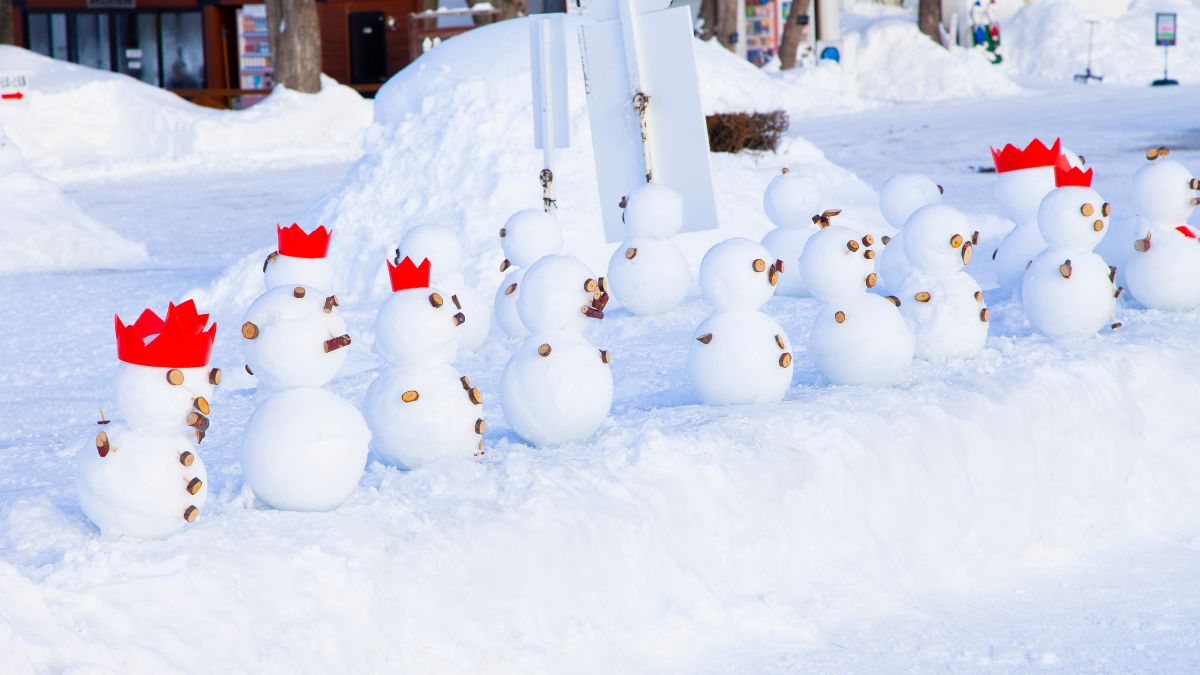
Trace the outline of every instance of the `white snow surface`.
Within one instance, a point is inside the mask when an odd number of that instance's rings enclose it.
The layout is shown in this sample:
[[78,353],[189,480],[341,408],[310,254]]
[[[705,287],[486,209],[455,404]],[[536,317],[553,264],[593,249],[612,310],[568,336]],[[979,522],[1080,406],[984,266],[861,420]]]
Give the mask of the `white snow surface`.
[[278,88],[264,100],[244,111],[216,110],[194,105],[171,93],[129,77],[54,60],[20,48],[0,45],[0,71],[28,75],[30,83],[22,100],[0,106],[0,123],[33,168],[53,175],[111,175],[117,171],[157,169],[228,168],[232,165],[251,166],[266,162],[343,161],[356,159],[362,152],[362,137],[372,118],[371,104],[351,89],[323,76],[321,93],[309,95]]
[[[151,251],[155,267],[0,276],[0,387],[0,672],[227,672],[640,672],[1121,671],[1187,672],[1198,661],[1200,494],[1194,403],[1200,393],[1200,312],[1166,313],[1119,305],[1123,329],[1078,342],[1035,337],[1014,302],[993,304],[991,335],[979,358],[934,365],[917,360],[909,376],[892,388],[831,387],[804,350],[818,302],[774,297],[765,308],[792,338],[795,375],[782,403],[731,408],[701,406],[684,373],[687,345],[708,308],[695,294],[660,318],[636,318],[615,307],[588,337],[613,352],[613,413],[589,441],[536,450],[518,439],[495,403],[501,367],[517,342],[494,340],[459,364],[485,394],[486,455],[402,472],[373,461],[345,504],[329,514],[272,511],[249,497],[235,456],[256,401],[239,367],[237,283],[244,277],[255,297],[274,224],[301,210],[347,169],[344,164],[296,169],[287,162],[266,171],[75,182],[69,189],[89,214]],[[901,171],[920,171],[946,187],[945,200],[980,223],[982,268],[1006,227],[993,202],[987,145],[1059,133],[1097,168],[1097,190],[1115,205],[1114,219],[1133,217],[1128,185],[1145,147],[1166,142],[1189,168],[1200,165],[1200,154],[1183,143],[1200,93],[1105,86],[1040,92],[1018,98],[905,106],[798,119],[780,155],[713,156],[728,230],[690,239],[689,255],[730,234],[760,235],[769,227],[758,200],[783,163],[811,173],[842,220],[878,223],[872,186]],[[537,204],[536,163],[526,117],[513,103],[529,83],[474,61],[479,77],[411,71],[388,97],[403,121],[371,132],[381,142],[322,208],[345,209],[348,244],[339,257],[374,274],[401,231],[426,215],[463,233],[472,283],[493,285],[495,231],[516,207]],[[210,493],[201,520],[176,537],[150,542],[103,538],[82,516],[72,484],[72,456],[94,436],[96,407],[112,403],[113,320],[212,282],[230,269],[216,294],[219,330],[213,361],[226,372],[203,446]],[[371,354],[374,282],[361,281],[343,307],[354,342],[332,391],[358,405],[381,363]],[[569,251],[603,261],[597,217],[563,217]],[[571,173],[590,170],[585,151],[562,153]],[[592,186],[583,176],[559,196],[586,200]],[[413,111],[429,104],[446,128],[420,124]],[[506,32],[523,53],[524,29],[500,25],[481,36]],[[499,50],[495,59],[514,67],[525,59]],[[375,240],[367,231],[392,223],[396,230]],[[587,128],[573,111],[577,144]]]

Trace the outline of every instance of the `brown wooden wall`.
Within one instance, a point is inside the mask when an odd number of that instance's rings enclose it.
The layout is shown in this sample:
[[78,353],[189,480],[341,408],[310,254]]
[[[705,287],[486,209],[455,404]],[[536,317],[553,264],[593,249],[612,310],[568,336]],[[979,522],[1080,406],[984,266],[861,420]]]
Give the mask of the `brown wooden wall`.
[[396,29],[385,32],[387,69],[389,73],[395,73],[410,62],[408,43],[408,15],[416,10],[417,0],[355,0],[318,3],[323,57],[323,72],[344,83],[350,82],[350,64],[348,16],[351,12],[377,11],[396,18]]

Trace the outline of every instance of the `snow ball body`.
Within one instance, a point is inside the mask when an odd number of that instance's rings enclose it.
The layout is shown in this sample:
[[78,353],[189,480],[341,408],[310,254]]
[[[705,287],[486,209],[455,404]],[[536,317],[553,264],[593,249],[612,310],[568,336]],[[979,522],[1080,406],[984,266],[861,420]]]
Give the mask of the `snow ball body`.
[[973,254],[971,222],[960,211],[944,204],[932,204],[920,208],[909,218],[903,243],[911,271],[896,289],[901,302],[900,312],[913,332],[916,343],[916,356],[933,361],[973,356],[983,349],[989,327],[982,314],[984,307],[980,286],[964,269]]
[[819,228],[812,221],[812,216],[818,212],[821,195],[819,190],[813,181],[794,172],[787,172],[773,178],[764,192],[762,207],[776,228],[766,234],[760,243],[768,250],[770,260],[783,260],[785,273],[781,275],[774,291],[778,295],[794,297],[810,297],[800,277],[794,270],[807,241]]
[[170,369],[132,364],[123,362],[118,365],[114,383],[118,410],[129,426],[141,433],[167,435],[181,435],[191,431],[186,424],[186,416],[194,409],[196,399],[202,397],[211,403],[214,387],[210,381],[210,367],[177,368],[183,375],[183,384],[173,385],[166,378]]
[[1047,245],[1037,226],[1037,213],[1042,199],[1056,187],[1053,167],[1046,166],[1006,172],[998,174],[995,195],[1005,216],[1015,223],[1015,228],[1005,236],[995,253],[995,270],[1000,287],[1012,290],[1019,288],[1026,266]]
[[609,262],[607,278],[613,296],[632,313],[640,315],[659,314],[677,306],[685,297],[690,278],[687,261],[682,251],[670,237],[678,233],[683,227],[683,201],[678,193],[664,185],[649,183],[639,188],[629,195],[624,215],[628,238],[614,253]]
[[349,402],[325,390],[314,387],[300,387],[280,391],[267,399],[255,410],[247,424],[239,457],[245,482],[260,500],[278,509],[301,511],[325,511],[334,509],[344,501],[356,487],[365,466],[371,434],[358,410]]
[[921,207],[932,204],[941,204],[943,199],[941,187],[924,174],[904,173],[892,176],[881,187],[879,195],[880,209],[886,221],[899,231],[891,237],[889,243],[880,249],[875,263],[880,279],[879,291],[889,292],[897,289],[909,272],[908,259],[903,246],[903,232],[909,218]]
[[493,304],[493,314],[495,322],[505,333],[512,337],[519,338],[527,336],[529,333],[520,318],[517,308],[517,301],[520,290],[520,284],[525,272],[525,268],[515,268],[508,272],[497,291]]
[[[293,387],[319,387],[330,381],[340,371],[348,351],[343,347],[326,352],[326,340],[346,334],[346,325],[337,311],[325,312],[326,295],[321,290],[304,286],[279,286],[264,292],[248,309],[243,319],[243,339],[246,361],[255,376],[269,389],[277,391]],[[254,325],[253,338],[247,338],[246,322]]]
[[781,326],[771,317],[756,310],[718,311],[703,321],[696,330],[693,338],[712,336],[705,344],[694,338],[688,352],[687,368],[688,376],[704,404],[715,405],[748,404],[775,402],[783,399],[792,380],[793,368],[790,357],[784,367],[780,360],[784,353],[791,354],[791,346]]
[[453,304],[452,298],[456,298],[466,319],[460,332],[459,343],[461,350],[471,352],[478,350],[486,340],[492,323],[491,306],[477,290],[466,283],[462,275],[463,252],[457,236],[450,229],[434,225],[421,225],[408,230],[399,243],[399,255],[408,257],[418,264],[424,259],[431,261],[431,283],[445,290],[447,302]]
[[[811,359],[834,385],[888,385],[901,381],[909,370],[915,351],[915,339],[896,307],[885,298],[866,292],[842,297],[837,302],[823,306],[812,328],[808,351]],[[843,320],[837,320],[839,311]]]
[[[371,447],[384,463],[410,469],[443,459],[469,458],[478,452],[480,436],[474,432],[482,409],[471,402],[461,383],[459,373],[449,364],[432,363],[424,366],[412,366],[389,370],[373,382],[367,392],[363,406],[364,415],[372,435]],[[415,400],[406,401],[406,395],[409,391],[417,393]]]
[[[207,478],[204,463],[195,455],[189,467],[180,462],[181,454],[191,450],[191,445],[182,435],[162,435],[141,433],[119,423],[104,426],[111,448],[106,457],[100,457],[94,442],[85,443],[76,454],[76,485],[80,504],[86,516],[107,536],[122,535],[140,538],[162,538],[177,532],[187,524],[184,515],[189,506],[202,507],[207,497]],[[195,478],[202,482],[194,496],[185,489]]]
[[[536,446],[548,446],[585,440],[594,434],[608,416],[613,396],[613,380],[609,365],[604,363],[598,349],[577,332],[565,330],[551,330],[532,334],[521,343],[506,365],[501,378],[500,403],[507,420],[519,436]],[[540,345],[550,345],[550,352],[544,356],[539,352]]]
[[[1035,330],[1050,337],[1081,337],[1093,334],[1112,321],[1115,309],[1114,286],[1109,277],[1110,269],[1103,259],[1091,252],[1072,252],[1050,247],[1036,258],[1024,276],[1022,288],[1022,303],[1027,317]],[[1069,259],[1072,267],[1070,278],[1063,278],[1059,266]]]
[[266,290],[282,286],[304,286],[312,289],[323,297],[332,291],[334,283],[332,266],[327,258],[304,258],[277,254],[265,264],[264,279]]

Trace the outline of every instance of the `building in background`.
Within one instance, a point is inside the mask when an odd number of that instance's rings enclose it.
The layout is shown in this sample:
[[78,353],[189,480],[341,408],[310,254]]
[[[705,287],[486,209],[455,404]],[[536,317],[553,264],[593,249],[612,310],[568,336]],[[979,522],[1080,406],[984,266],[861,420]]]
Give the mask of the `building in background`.
[[[46,56],[99,69],[123,73],[147,83],[172,90],[199,103],[218,106],[245,105],[261,97],[273,83],[264,4],[242,0],[14,0],[15,43]],[[426,13],[428,0],[319,0],[317,4],[322,42],[322,72],[367,94],[420,54],[424,22],[410,19]],[[496,19],[496,12],[491,9],[458,11],[468,18],[464,25],[437,29],[438,40]]]

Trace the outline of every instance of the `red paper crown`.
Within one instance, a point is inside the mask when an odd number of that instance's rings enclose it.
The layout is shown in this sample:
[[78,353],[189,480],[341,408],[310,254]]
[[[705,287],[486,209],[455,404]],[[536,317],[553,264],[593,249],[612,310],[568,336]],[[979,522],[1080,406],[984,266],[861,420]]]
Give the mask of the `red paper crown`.
[[1057,187],[1071,186],[1084,187],[1091,187],[1094,169],[1090,168],[1085,172],[1076,167],[1072,166],[1067,157],[1064,155],[1059,157],[1055,165],[1055,182]]
[[398,265],[393,265],[390,259],[386,262],[393,292],[414,288],[429,287],[431,264],[427,258],[418,266],[414,264],[410,258],[406,256]]
[[118,316],[114,316],[118,359],[127,363],[155,367],[182,368],[202,367],[208,364],[216,332],[216,323],[205,332],[209,314],[198,314],[193,299],[177,305],[170,303],[164,319],[148,308],[131,325],[125,326]]
[[994,164],[997,172],[1002,173],[1024,169],[1054,166],[1061,155],[1061,139],[1056,139],[1053,145],[1048,148],[1040,140],[1035,138],[1024,150],[1019,149],[1011,144],[1007,144],[1001,151],[991,148]]
[[326,229],[323,225],[309,233],[305,233],[303,229],[297,224],[294,223],[286,229],[277,225],[278,253],[291,257],[306,258],[324,258],[327,252],[332,231]]

